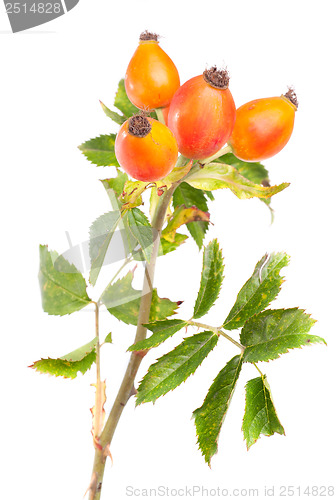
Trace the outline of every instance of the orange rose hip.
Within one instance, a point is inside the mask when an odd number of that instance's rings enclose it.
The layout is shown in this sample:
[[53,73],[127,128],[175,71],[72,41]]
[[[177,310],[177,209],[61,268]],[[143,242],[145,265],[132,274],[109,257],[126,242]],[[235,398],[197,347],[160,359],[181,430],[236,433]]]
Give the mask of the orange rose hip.
[[139,44],[129,63],[126,73],[125,80],[125,87],[128,97],[132,103],[140,109],[147,110],[159,108],[168,106],[174,94],[180,85],[179,74],[175,65],[171,59],[158,44],[158,35],[146,32],[140,35]]
[[176,163],[178,155],[178,149],[176,141],[172,133],[168,127],[154,119],[146,117],[142,115],[136,115],[125,121],[121,127],[117,135],[115,143],[115,151],[117,160],[124,170],[133,178],[142,181],[155,181],[163,178],[170,173]]
[[229,141],[233,153],[242,160],[247,161],[260,161],[272,157],[284,148],[291,136],[294,125],[295,115],[298,105],[297,96],[291,87],[286,94],[278,97],[263,98],[254,100],[246,103],[237,109],[236,120],[232,134]]

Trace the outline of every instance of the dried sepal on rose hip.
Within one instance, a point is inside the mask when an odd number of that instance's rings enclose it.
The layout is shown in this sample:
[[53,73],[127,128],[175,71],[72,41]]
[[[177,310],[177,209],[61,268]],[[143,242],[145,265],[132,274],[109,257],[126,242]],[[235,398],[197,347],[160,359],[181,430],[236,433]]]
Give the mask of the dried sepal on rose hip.
[[150,182],[160,180],[170,173],[176,163],[178,155],[178,149],[176,141],[172,133],[169,128],[155,119],[147,117],[143,114],[139,114],[128,119],[121,127],[117,135],[115,142],[115,151],[117,160],[123,169],[133,178],[142,181],[146,181]]
[[293,89],[289,88],[287,93],[278,97],[263,98],[254,100],[244,104],[237,109],[236,120],[235,125],[229,143],[235,156],[245,161],[260,161],[269,158],[273,156],[283,149],[289,140],[293,131],[295,115],[298,105],[297,97]]
[[163,50],[159,45],[158,39],[158,35],[146,31],[140,35],[139,44],[127,67],[125,79],[125,88],[128,97],[133,104],[140,109],[145,110],[151,110],[168,106],[174,94],[180,85],[180,80],[178,71],[175,65],[171,59]]
[[228,87],[229,83],[229,76],[227,71],[212,67],[200,75],[192,78],[183,84],[176,92],[170,104],[168,116],[168,125],[176,137],[179,149],[182,155],[195,160],[208,158],[219,151],[225,145],[233,130],[236,112],[235,104],[231,93]]

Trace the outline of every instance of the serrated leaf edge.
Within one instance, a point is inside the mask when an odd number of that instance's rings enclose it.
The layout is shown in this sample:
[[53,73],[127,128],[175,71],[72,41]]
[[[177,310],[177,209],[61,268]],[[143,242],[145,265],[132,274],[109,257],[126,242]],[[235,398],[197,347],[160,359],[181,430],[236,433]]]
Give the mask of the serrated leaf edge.
[[[260,285],[255,291],[249,298],[247,302],[245,303],[241,309],[239,309],[235,315],[229,321],[225,320],[222,326],[225,330],[225,326],[231,323],[252,300],[259,291],[262,285],[269,275],[260,281]],[[283,259],[279,262],[274,267],[277,267],[282,260],[287,259],[287,263],[280,267],[279,272],[286,266],[288,266],[290,257],[286,253],[282,252],[277,252],[270,255],[266,254],[261,258],[266,260],[265,261],[259,270],[260,277],[264,266],[266,265],[267,261],[272,255],[281,254],[283,255]],[[276,299],[281,290],[282,286],[285,281],[285,278],[279,274],[278,275],[280,280],[279,289],[276,295],[272,300],[272,301]],[[252,275],[244,284],[238,293],[237,298],[239,294],[246,284],[254,277],[255,269]],[[229,316],[235,304],[234,304],[231,309],[228,315]],[[256,313],[250,317],[252,317],[260,313]],[[271,272],[272,273],[274,272],[274,268],[273,268]],[[244,322],[246,323],[250,318],[249,318]],[[241,328],[238,325],[236,329]]]
[[[218,335],[214,334],[214,332],[202,332],[202,334],[208,333],[211,334],[207,340],[207,342],[201,346],[199,350],[203,348],[208,343],[216,337],[216,341],[210,350],[200,364],[195,367],[194,371],[189,374],[181,383],[174,387],[161,394],[161,395],[151,399],[141,399],[139,395],[141,394],[141,385],[145,379],[145,377],[149,376],[151,367],[156,365],[164,358],[169,355],[173,352],[186,340],[193,337],[188,337],[184,339],[182,343],[173,350],[162,356],[154,363],[150,366],[148,372],[142,380],[139,386],[136,402],[136,406],[147,402],[151,402],[155,403],[158,398],[163,396],[169,392],[173,390],[186,381],[190,376],[194,374],[197,369],[207,356],[213,350],[217,343],[218,339]],[[198,352],[195,353],[184,362],[184,364],[189,362]],[[159,386],[162,382],[161,380],[155,388],[150,391],[151,392]],[[164,380],[172,376],[173,371]]]

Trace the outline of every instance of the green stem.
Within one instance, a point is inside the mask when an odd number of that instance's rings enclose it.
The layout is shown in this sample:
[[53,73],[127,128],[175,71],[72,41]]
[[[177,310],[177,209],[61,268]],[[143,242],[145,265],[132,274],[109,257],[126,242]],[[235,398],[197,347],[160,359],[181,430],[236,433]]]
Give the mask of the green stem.
[[190,320],[186,322],[192,326],[196,326],[196,327],[205,329],[206,330],[212,331],[218,335],[219,334],[226,338],[228,340],[236,346],[243,351],[245,350],[245,347],[238,342],[230,336],[221,330],[220,327],[213,327],[209,325],[202,323],[197,322]]
[[265,375],[263,374],[255,362],[251,363],[253,364],[261,376],[263,379]]
[[221,330],[219,330],[219,334],[221,335],[232,343],[236,346],[242,351],[246,350],[245,349],[245,347],[230,336]]
[[227,145],[226,145],[213,155],[207,158],[200,161],[199,163],[203,165],[210,163],[220,157],[228,153],[231,153],[232,151],[232,150],[231,146]]
[[192,321],[194,320],[190,320],[186,322],[191,326],[194,326],[198,328],[203,328],[203,329],[211,331],[217,334],[219,333],[217,327],[213,327],[209,325],[203,323]]
[[[140,353],[134,352],[131,356],[125,374],[111,410],[99,440],[100,448],[96,447],[92,475],[89,490],[89,500],[99,500],[101,495],[101,491],[105,466],[110,444],[123,410],[131,396],[135,393],[134,382],[140,365],[143,358]],[[161,232],[165,219],[166,214],[174,191],[178,184],[177,182],[161,196],[152,221],[152,227],[158,231],[154,243],[150,261],[146,264],[145,271],[143,289],[141,300],[136,333],[134,343],[138,342],[146,338],[147,329],[142,325],[148,322],[152,298],[153,284],[156,261],[159,249]]]
[[166,125],[166,124],[163,113],[163,108],[156,108],[155,110],[157,117],[158,121],[165,125]]
[[97,385],[99,384],[101,380],[100,373],[100,351],[99,330],[99,307],[98,303],[95,302],[95,330],[97,339],[96,352],[96,365]]

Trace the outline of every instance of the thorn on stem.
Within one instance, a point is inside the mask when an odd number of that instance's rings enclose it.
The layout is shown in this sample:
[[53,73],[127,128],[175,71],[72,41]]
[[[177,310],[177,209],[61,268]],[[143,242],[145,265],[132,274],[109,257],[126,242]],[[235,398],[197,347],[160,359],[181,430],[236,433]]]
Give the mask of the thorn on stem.
[[131,397],[136,395],[138,391],[137,390],[134,385],[134,383],[130,392],[129,397],[128,399],[132,398]]
[[93,472],[90,482],[90,483],[85,493],[84,494],[83,499],[89,492],[89,500],[93,500],[96,492],[97,490],[97,478],[98,480],[97,473],[95,472]]
[[142,358],[145,357],[145,356],[148,352],[148,350],[140,350],[138,351],[133,351],[134,355],[138,356]]
[[111,460],[111,465],[113,465],[113,460],[112,455],[110,449],[110,444],[107,444],[104,449],[103,456],[105,457],[109,457]]

